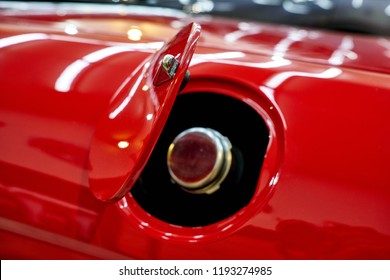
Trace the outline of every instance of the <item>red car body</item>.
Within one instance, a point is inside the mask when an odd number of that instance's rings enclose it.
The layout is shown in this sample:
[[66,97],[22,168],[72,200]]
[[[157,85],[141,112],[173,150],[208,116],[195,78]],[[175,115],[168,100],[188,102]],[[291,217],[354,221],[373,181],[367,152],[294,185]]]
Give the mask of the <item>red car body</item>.
[[[44,9],[33,5],[28,9],[0,9],[0,255],[2,259],[328,259],[390,259],[390,110],[390,38],[228,20],[206,17],[192,17],[166,10],[162,11],[149,8],[103,6],[101,10],[85,10],[83,5],[63,6],[57,5]],[[181,203],[166,197],[160,173],[167,169],[163,164],[148,165],[165,130],[164,123],[171,118],[185,122],[187,111],[189,119],[196,115],[202,125],[213,127],[215,118],[233,132],[228,136],[233,145],[237,142],[249,143],[246,153],[255,157],[247,162],[244,154],[244,172],[250,169],[255,185],[245,201],[233,210],[229,209],[245,186],[238,185],[226,201],[179,208],[163,205]],[[161,195],[145,206],[131,189],[141,176],[153,183]],[[176,76],[157,83],[161,58],[167,52],[174,52],[181,62]],[[251,122],[254,117],[263,123],[266,131],[263,153],[256,151],[258,127]],[[192,74],[187,86],[178,94],[187,67]],[[182,109],[178,117],[169,113],[178,101]],[[240,113],[240,106],[250,109],[248,116]],[[168,209],[153,208],[157,204]],[[220,209],[228,214],[219,215]],[[175,122],[168,130],[177,127]],[[186,223],[187,214],[191,222]]]

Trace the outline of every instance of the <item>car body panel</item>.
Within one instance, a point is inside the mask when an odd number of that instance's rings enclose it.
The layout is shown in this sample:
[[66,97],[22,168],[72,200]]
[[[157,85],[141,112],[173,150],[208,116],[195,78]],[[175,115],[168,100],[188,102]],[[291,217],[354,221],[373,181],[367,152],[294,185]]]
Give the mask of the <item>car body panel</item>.
[[[229,219],[197,229],[174,226],[158,221],[159,230],[148,229],[150,217],[135,205],[129,193],[118,204],[98,201],[89,190],[88,174],[90,167],[88,161],[92,139],[99,121],[118,90],[153,53],[176,34],[180,27],[186,26],[193,18],[167,17],[144,18],[140,15],[80,15],[32,14],[26,11],[21,14],[8,14],[0,18],[0,71],[8,75],[1,75],[0,118],[0,253],[2,258],[117,259],[390,259],[390,196],[388,168],[390,159],[388,113],[390,103],[389,64],[387,38],[298,29],[257,24],[246,30],[248,25],[233,21],[214,22],[207,18],[196,18],[202,27],[202,33],[190,66],[191,78],[182,95],[207,91],[233,97],[251,106],[265,119],[271,132],[271,140],[258,182],[258,194],[247,207]],[[127,32],[135,23],[144,26],[142,40],[129,42]],[[81,27],[79,33],[71,35],[64,32],[67,22]],[[112,50],[100,59],[90,57],[103,49]],[[75,76],[66,76],[68,67],[79,70]],[[160,228],[166,228],[168,233],[174,227],[176,236],[161,233]],[[340,60],[332,60],[332,55],[339,56]],[[234,45],[229,38],[236,38]]]

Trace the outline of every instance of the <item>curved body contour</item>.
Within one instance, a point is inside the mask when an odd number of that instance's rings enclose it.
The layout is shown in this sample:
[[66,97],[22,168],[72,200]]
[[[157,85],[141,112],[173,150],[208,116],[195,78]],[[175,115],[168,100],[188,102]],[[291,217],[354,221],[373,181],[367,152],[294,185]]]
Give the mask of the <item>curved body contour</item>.
[[[388,170],[390,163],[390,128],[388,124],[390,97],[390,39],[223,20],[210,21],[206,18],[191,18],[178,15],[153,17],[145,10],[145,15],[133,14],[130,6],[125,14],[110,13],[82,14],[72,11],[56,14],[56,10],[42,14],[29,11],[4,13],[0,18],[0,219],[1,258],[17,258],[192,259],[388,259],[390,255],[390,176]],[[135,210],[127,211],[124,203],[129,195],[119,202],[101,202],[92,195],[88,180],[89,165],[88,158],[93,136],[99,121],[115,95],[145,61],[184,26],[195,20],[202,26],[202,32],[190,65],[191,79],[181,95],[208,92],[230,96],[254,108],[267,122],[271,131],[271,145],[277,144],[277,152],[268,152],[257,184],[269,184],[261,178],[272,178],[269,195],[260,199],[262,204],[257,208],[249,204],[245,220],[236,219],[238,225],[224,236],[214,236],[219,224],[204,227],[192,239],[171,240],[157,235],[155,231],[142,230],[129,221]],[[139,41],[129,40],[128,28],[143,32]]]

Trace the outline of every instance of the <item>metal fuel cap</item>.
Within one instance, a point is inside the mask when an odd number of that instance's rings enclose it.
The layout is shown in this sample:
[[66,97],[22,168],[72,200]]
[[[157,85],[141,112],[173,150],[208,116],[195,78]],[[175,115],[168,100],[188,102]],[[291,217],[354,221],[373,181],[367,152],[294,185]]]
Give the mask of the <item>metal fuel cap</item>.
[[227,137],[225,137],[215,130],[210,128],[194,127],[184,131],[177,136],[169,147],[167,157],[167,163],[169,172],[173,181],[180,185],[186,191],[197,194],[210,194],[219,189],[220,185],[226,177],[229,172],[232,163],[231,144]]

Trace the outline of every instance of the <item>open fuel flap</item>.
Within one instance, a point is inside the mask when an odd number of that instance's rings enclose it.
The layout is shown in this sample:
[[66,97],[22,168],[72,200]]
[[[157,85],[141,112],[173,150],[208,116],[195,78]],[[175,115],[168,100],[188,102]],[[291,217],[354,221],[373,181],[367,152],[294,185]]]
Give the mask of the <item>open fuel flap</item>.
[[99,122],[92,140],[89,158],[89,182],[92,193],[99,199],[103,201],[116,201],[123,197],[131,188],[141,173],[157,141],[170,112],[171,108],[183,82],[188,76],[187,70],[200,34],[200,25],[192,23],[182,29],[171,41],[166,44],[135,72],[118,92],[110,104],[108,109]]

